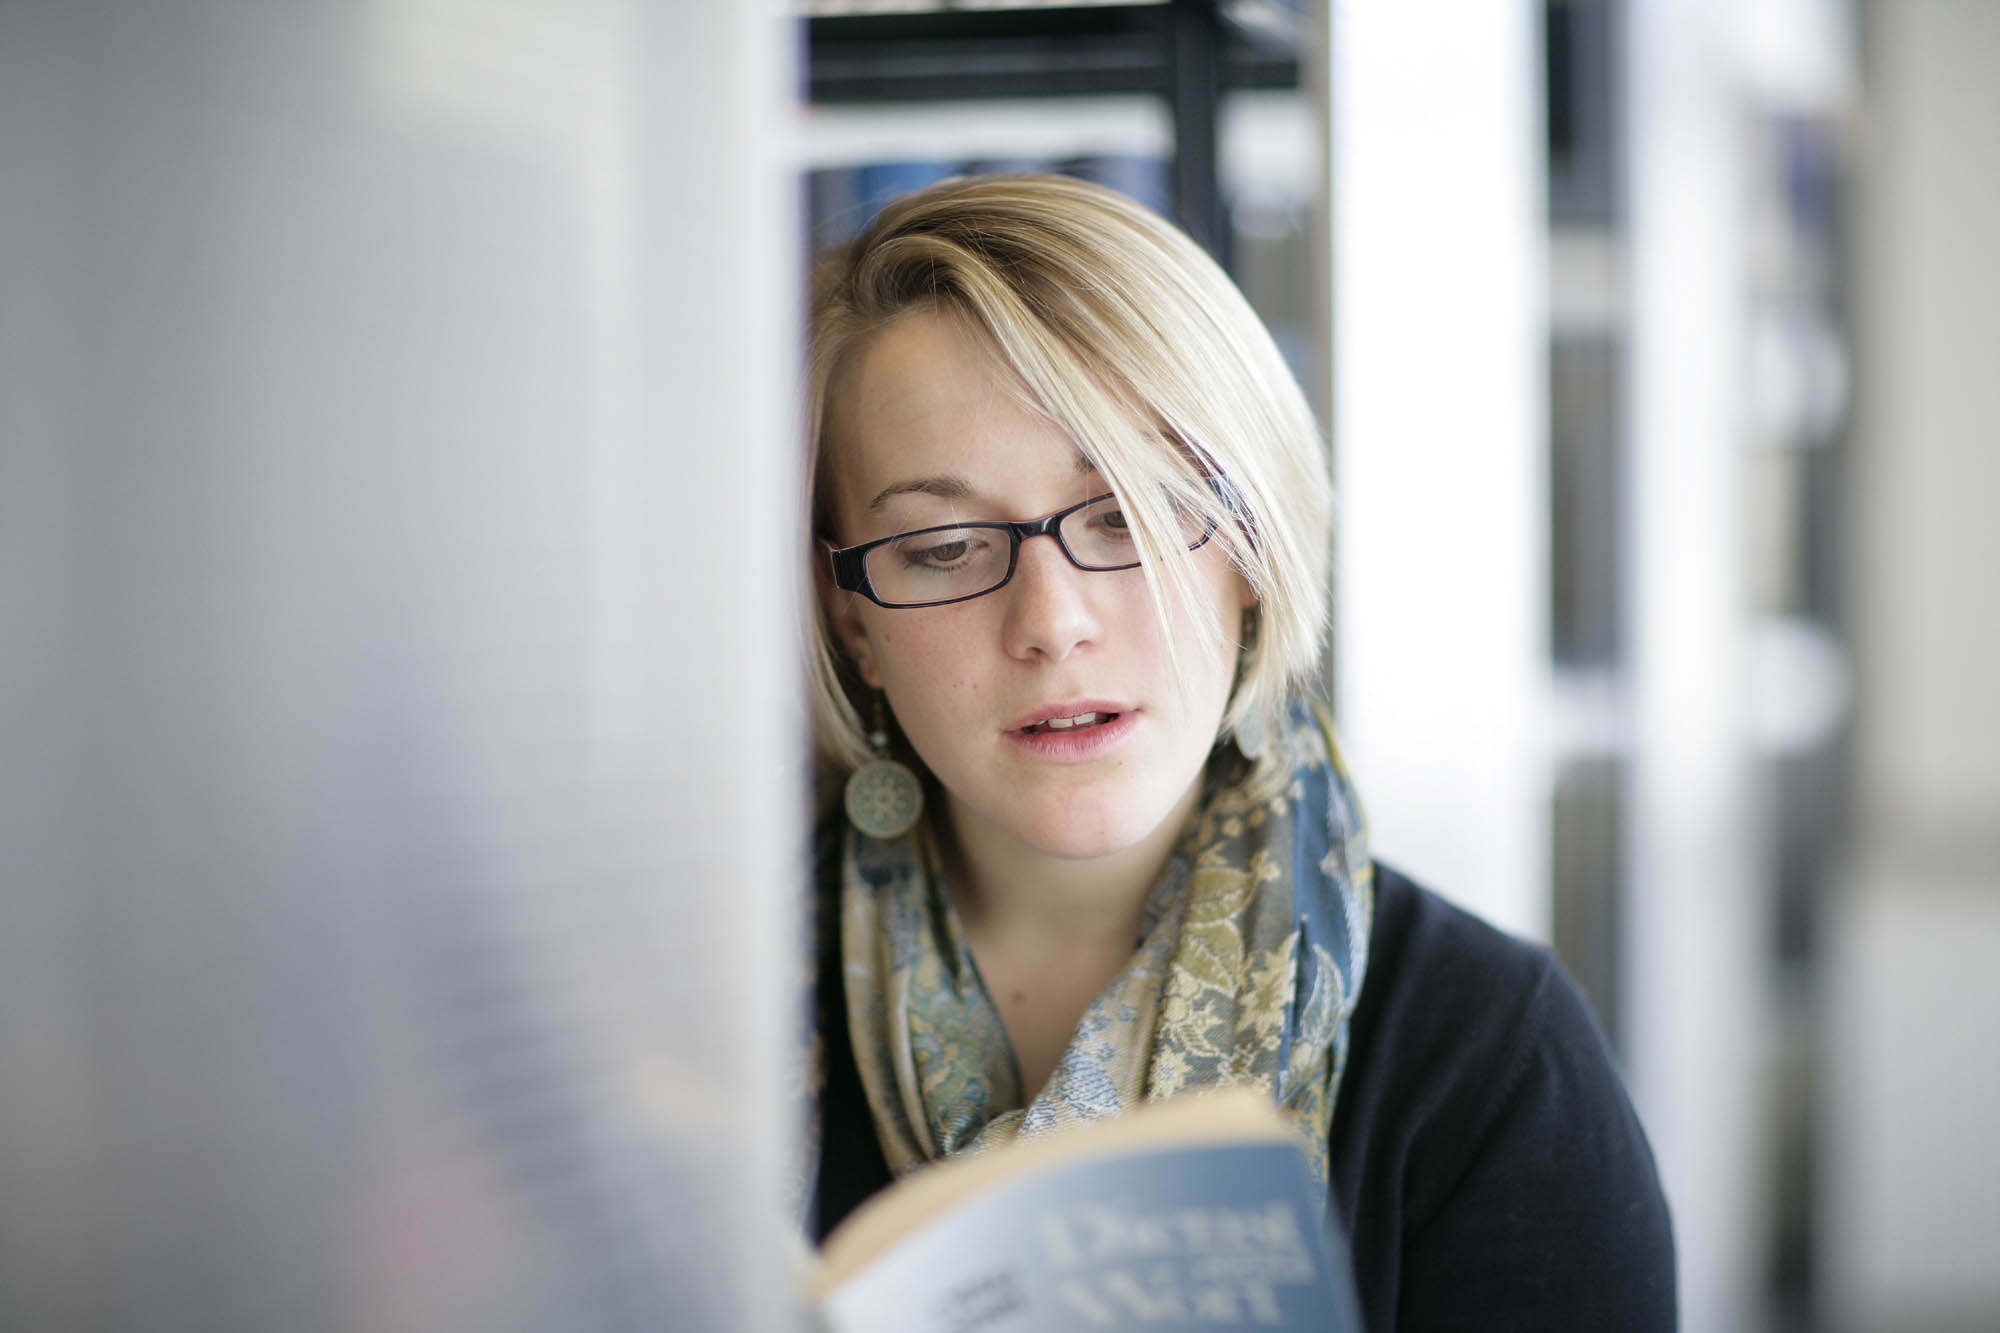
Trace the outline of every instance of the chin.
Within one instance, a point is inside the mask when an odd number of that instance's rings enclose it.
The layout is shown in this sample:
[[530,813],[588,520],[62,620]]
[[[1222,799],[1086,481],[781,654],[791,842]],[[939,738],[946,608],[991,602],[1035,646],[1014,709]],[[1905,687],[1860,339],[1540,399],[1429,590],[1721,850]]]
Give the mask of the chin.
[[1069,860],[1090,860],[1115,855],[1134,847],[1157,831],[1169,810],[1115,810],[1084,813],[1067,808],[1039,818],[1030,817],[1011,824],[1017,836],[1044,855]]

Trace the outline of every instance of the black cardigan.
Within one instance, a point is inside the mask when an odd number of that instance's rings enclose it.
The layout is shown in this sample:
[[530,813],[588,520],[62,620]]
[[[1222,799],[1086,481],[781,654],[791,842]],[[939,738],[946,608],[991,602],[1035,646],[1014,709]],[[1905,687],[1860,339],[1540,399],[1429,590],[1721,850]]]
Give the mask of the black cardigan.
[[[1676,1322],[1673,1240],[1653,1158],[1602,1036],[1576,989],[1546,950],[1510,938],[1378,863],[1370,953],[1329,1143],[1334,1202],[1352,1237],[1353,1268],[1365,1319],[1370,1329],[1672,1329]],[[820,972],[821,1019],[827,1062],[817,1203],[820,1236],[891,1178],[873,1129],[849,1041],[836,957],[823,949]]]

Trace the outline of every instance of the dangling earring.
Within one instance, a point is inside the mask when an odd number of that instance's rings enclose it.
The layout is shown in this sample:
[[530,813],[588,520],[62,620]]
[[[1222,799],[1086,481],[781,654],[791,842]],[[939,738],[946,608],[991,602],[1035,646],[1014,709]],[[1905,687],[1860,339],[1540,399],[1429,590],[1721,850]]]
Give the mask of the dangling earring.
[[1269,728],[1265,710],[1255,709],[1247,713],[1236,724],[1234,730],[1237,746],[1247,759],[1255,760],[1260,757],[1269,746]]
[[881,842],[900,837],[913,827],[921,814],[923,801],[922,785],[910,768],[887,755],[887,737],[882,696],[876,694],[874,725],[867,738],[875,757],[852,773],[845,786],[844,803],[849,822],[860,832]]
[[[1260,708],[1246,713],[1235,725],[1234,732],[1237,746],[1244,756],[1254,761],[1268,748],[1270,738],[1267,711]],[[1241,676],[1257,646],[1261,624],[1261,612],[1255,604],[1244,609],[1239,636],[1241,659],[1238,674],[1240,688]]]

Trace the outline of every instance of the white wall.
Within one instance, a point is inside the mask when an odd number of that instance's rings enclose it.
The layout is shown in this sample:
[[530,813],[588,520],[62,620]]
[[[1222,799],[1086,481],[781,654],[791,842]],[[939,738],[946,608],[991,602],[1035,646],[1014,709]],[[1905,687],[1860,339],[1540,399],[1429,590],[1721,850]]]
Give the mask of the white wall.
[[1863,150],[1859,330],[1864,380],[1857,451],[1860,552],[1853,568],[1865,636],[1866,703],[1860,722],[1861,794],[1869,835],[1886,841],[1923,843],[1989,870],[2000,869],[2000,643],[2000,523],[1994,520],[2000,481],[2000,157],[1994,138],[2000,119],[2000,7],[1983,0],[1901,0],[1869,7],[1869,113]]
[[786,1324],[787,976],[801,824],[793,614],[795,219],[785,158],[793,35],[774,6],[604,0],[295,0],[273,4],[18,2],[0,5],[0,958],[0,1317],[7,1328],[767,1328]]
[[1479,0],[1386,4],[1329,0],[1326,59],[1331,173],[1331,426],[1337,497],[1334,659],[1337,713],[1380,855],[1507,929],[1541,939],[1549,934],[1546,529],[1545,216],[1538,5]]
[[1866,101],[1857,225],[1858,410],[1850,567],[1859,673],[1855,829],[1849,895],[1836,912],[1831,966],[1823,1269],[1837,1326],[1861,1329],[2000,1326],[2000,1158],[1993,1127],[2000,1122],[2000,994],[1993,961],[2000,949],[2000,527],[1993,518],[2000,487],[2000,154],[1994,143],[2000,120],[2000,8],[1986,0],[1880,0],[1865,7]]
[[1622,994],[1629,1084],[1653,1142],[1676,1227],[1682,1319],[1688,1329],[1720,1333],[1755,1327],[1766,1201],[1760,1169],[1756,1084],[1764,997],[1759,985],[1762,900],[1756,879],[1758,816],[1751,800],[1747,667],[1748,595],[1741,324],[1747,284],[1742,72],[1733,56],[1743,10],[1726,0],[1632,0],[1625,8],[1625,220],[1629,293],[1624,444],[1627,470],[1621,517],[1626,567],[1624,643],[1633,737],[1625,819]]

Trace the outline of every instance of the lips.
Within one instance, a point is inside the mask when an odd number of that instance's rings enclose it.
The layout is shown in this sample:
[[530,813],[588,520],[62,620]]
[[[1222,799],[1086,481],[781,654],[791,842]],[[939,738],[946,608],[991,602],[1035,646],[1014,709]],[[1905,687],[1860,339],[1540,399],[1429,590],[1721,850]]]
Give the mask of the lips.
[[1057,702],[1018,718],[1001,735],[1009,751],[1033,763],[1082,764],[1111,760],[1120,755],[1140,722],[1141,713],[1135,705],[1119,700],[1086,698]]
[[1115,719],[1120,714],[1091,711],[1077,716],[1051,718],[1042,723],[1020,729],[1026,734],[1036,734],[1057,731],[1067,731],[1095,726]]
[[1031,736],[1055,733],[1067,733],[1094,728],[1113,722],[1132,711],[1130,705],[1104,700],[1081,700],[1064,702],[1044,707],[1011,723],[1007,731]]

